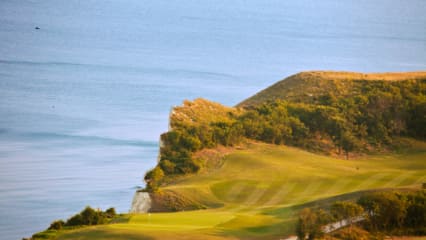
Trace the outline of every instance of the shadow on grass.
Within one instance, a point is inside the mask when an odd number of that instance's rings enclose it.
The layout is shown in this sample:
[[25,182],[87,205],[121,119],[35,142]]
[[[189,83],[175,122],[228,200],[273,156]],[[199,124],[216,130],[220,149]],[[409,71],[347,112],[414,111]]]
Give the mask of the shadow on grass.
[[362,195],[367,193],[395,191],[395,190],[402,191],[412,191],[415,189],[409,188],[387,188],[383,189],[374,189],[349,193],[332,197],[309,202],[297,205],[284,207],[266,209],[261,211],[260,215],[272,216],[279,221],[273,223],[255,226],[241,226],[240,228],[234,227],[228,227],[220,228],[218,235],[224,236],[228,236],[240,239],[279,239],[290,235],[294,235],[297,219],[297,215],[301,209],[309,207],[310,208],[318,208],[329,209],[332,204],[337,201],[355,201]]
[[244,240],[263,240],[272,239],[276,240],[283,236],[288,235],[287,232],[294,230],[292,226],[288,229],[285,224],[281,223],[276,223],[271,225],[266,225],[254,227],[249,227],[238,229],[222,229],[217,232],[217,235],[225,237],[230,237],[239,239]]
[[378,189],[372,189],[353,192],[322,199],[317,200],[297,205],[290,206],[278,208],[273,208],[262,211],[263,214],[268,215],[274,216],[280,218],[290,217],[288,215],[294,215],[304,208],[318,208],[329,209],[331,205],[335,202],[340,201],[353,201],[353,202],[357,201],[359,197],[365,194],[379,192],[389,192],[394,191],[405,192],[416,191],[416,188],[382,188]]

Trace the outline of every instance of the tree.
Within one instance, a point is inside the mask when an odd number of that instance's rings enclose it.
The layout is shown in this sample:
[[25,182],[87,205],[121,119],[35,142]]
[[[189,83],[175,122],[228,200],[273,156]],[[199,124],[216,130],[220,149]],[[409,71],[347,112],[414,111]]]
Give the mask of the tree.
[[304,208],[299,214],[297,223],[296,228],[296,232],[298,239],[306,239],[312,240],[322,236],[323,234],[321,227],[326,224],[330,221],[330,217],[323,209],[314,210],[310,208]]
[[407,211],[404,222],[406,227],[414,228],[418,228],[426,226],[426,206],[423,202],[423,204],[419,203],[414,203],[410,205],[409,205],[407,209]]
[[97,212],[93,209],[91,207],[87,206],[80,214],[81,214],[84,226],[85,225],[92,225],[96,223],[97,221]]
[[412,101],[412,105],[409,112],[408,121],[408,130],[410,134],[410,135],[421,138],[422,139],[426,139],[426,96],[422,96],[424,97],[418,97],[413,99]]
[[176,164],[166,159],[160,161],[160,166],[162,170],[163,170],[165,174],[171,174],[175,173],[175,170]]
[[[426,191],[424,190],[412,194],[408,194],[405,199],[406,199],[407,205],[407,210],[404,222],[404,224],[407,228],[411,228],[420,229],[425,226],[426,226]],[[423,233],[418,233],[421,234],[426,234],[426,229],[423,229]]]
[[48,229],[49,230],[58,230],[62,229],[65,224],[66,223],[62,220],[55,220],[57,221],[52,222]]
[[359,217],[363,215],[364,209],[359,205],[355,203],[349,202],[343,202],[339,201],[334,203],[331,207],[331,213],[335,219],[340,220],[338,221],[344,220],[348,222],[350,229],[349,231],[351,231],[353,223],[356,217]]
[[147,188],[150,190],[156,190],[158,187],[160,180],[164,177],[164,173],[162,169],[158,166],[148,172],[145,176],[145,178],[144,178],[147,184]]
[[116,216],[116,212],[115,208],[110,208],[105,211],[105,216],[108,218],[112,218]]
[[315,227],[315,223],[316,225],[317,218],[312,209],[308,208],[304,208],[299,214],[296,230],[297,236],[299,240],[303,240],[306,239],[313,230]]
[[360,204],[366,211],[368,215],[368,219],[373,230],[382,230],[389,231],[393,229],[397,229],[403,227],[404,220],[406,213],[406,209],[405,202],[398,197],[395,193],[377,193],[373,194],[365,195],[358,200],[358,204]]
[[289,119],[289,123],[291,128],[292,136],[291,136],[294,143],[298,144],[308,137],[309,133],[309,129],[307,128],[303,122],[301,122],[299,118],[294,117],[290,117]]
[[181,148],[188,150],[192,152],[199,150],[201,147],[201,142],[197,137],[190,135],[187,133],[181,133],[179,140],[179,143],[178,143]]
[[345,153],[346,157],[346,159],[349,159],[349,152],[350,152],[357,148],[359,145],[358,139],[354,136],[348,131],[345,131],[341,134],[340,139],[340,144]]
[[73,216],[66,221],[65,226],[77,226],[84,225],[82,216],[80,215],[82,214],[77,214]]

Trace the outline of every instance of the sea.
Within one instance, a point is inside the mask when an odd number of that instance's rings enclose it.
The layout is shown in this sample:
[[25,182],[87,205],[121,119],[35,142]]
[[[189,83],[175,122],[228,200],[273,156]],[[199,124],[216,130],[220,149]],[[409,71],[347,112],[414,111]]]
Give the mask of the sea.
[[168,130],[168,118],[171,108],[186,99],[205,98],[231,107],[273,83],[297,72],[311,70],[332,70],[374,72],[426,70],[426,1],[422,0],[267,0],[77,0],[0,0],[0,240],[21,239],[47,228],[54,219],[67,219],[88,205],[102,209],[113,207],[119,212],[125,213],[129,210],[135,190],[144,186],[143,177],[145,172],[156,165],[159,135]]

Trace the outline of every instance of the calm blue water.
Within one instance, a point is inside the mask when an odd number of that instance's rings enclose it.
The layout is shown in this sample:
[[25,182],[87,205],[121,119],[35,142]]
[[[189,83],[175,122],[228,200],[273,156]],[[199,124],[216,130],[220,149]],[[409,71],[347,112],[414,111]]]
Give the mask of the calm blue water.
[[141,180],[145,171],[155,165],[158,148],[158,135],[167,129],[168,114],[171,106],[180,104],[182,100],[203,97],[229,105],[234,105],[265,87],[284,77],[302,70],[326,69],[370,72],[426,70],[426,2],[422,0],[350,0],[346,1],[334,0],[265,1],[221,0],[192,1],[186,0],[65,1],[41,0],[0,0],[0,239],[19,239],[46,228],[53,219],[65,219],[87,205],[104,208],[114,206],[122,213],[129,209],[135,187],[144,185]]

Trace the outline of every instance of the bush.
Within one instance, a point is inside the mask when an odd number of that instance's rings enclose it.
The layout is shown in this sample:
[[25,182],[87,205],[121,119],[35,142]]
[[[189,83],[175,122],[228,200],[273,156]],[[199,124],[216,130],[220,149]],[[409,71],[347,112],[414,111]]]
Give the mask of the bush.
[[160,162],[160,166],[162,170],[163,170],[165,174],[173,174],[175,171],[176,164],[175,164],[172,162],[166,159],[161,161]]
[[55,220],[57,221],[52,222],[48,229],[49,230],[58,230],[62,229],[65,224],[66,223],[62,220]]
[[333,237],[336,237],[337,239],[348,240],[368,240],[372,239],[372,237],[369,232],[357,227],[352,227],[354,228],[348,229],[347,228],[336,232],[337,233],[333,234]]
[[86,208],[79,213],[73,216],[69,219],[67,221],[64,226],[71,226],[90,225],[95,225],[102,224],[106,222],[106,220],[102,211],[98,211],[91,208],[91,207],[87,206]]
[[353,218],[363,215],[364,209],[359,205],[355,203],[349,202],[343,202],[339,201],[334,203],[331,207],[331,212],[333,216],[336,220],[342,220],[346,219],[348,220],[350,225],[352,225]]
[[77,214],[73,216],[66,221],[65,226],[78,226],[83,225],[83,219],[81,215],[82,214]]
[[377,193],[363,196],[359,199],[358,203],[367,211],[370,223],[373,230],[380,230],[389,231],[401,228],[404,222],[404,219],[406,215],[406,205],[404,201],[398,197],[398,195],[394,193]]
[[101,224],[105,222],[105,219],[102,212],[98,210],[95,210],[88,206],[79,214],[81,214],[83,222],[83,225],[94,225]]
[[331,218],[330,215],[323,210],[322,209],[316,210],[309,208],[305,208],[299,213],[298,220],[296,227],[296,233],[299,239],[315,239],[322,236],[324,234],[321,228],[324,225],[330,222]]
[[151,191],[151,190],[155,190],[157,189],[161,179],[164,177],[164,173],[161,167],[158,166],[148,172],[145,176],[145,180],[147,183],[147,189]]
[[105,216],[108,218],[112,218],[116,216],[116,213],[115,208],[110,208],[105,211]]
[[370,194],[361,197],[358,202],[360,204],[366,209],[369,216],[369,224],[366,226],[373,230],[377,230],[391,233],[410,234],[424,234],[424,227],[426,224],[426,195],[424,190],[412,193],[403,193],[399,192],[383,193]]

